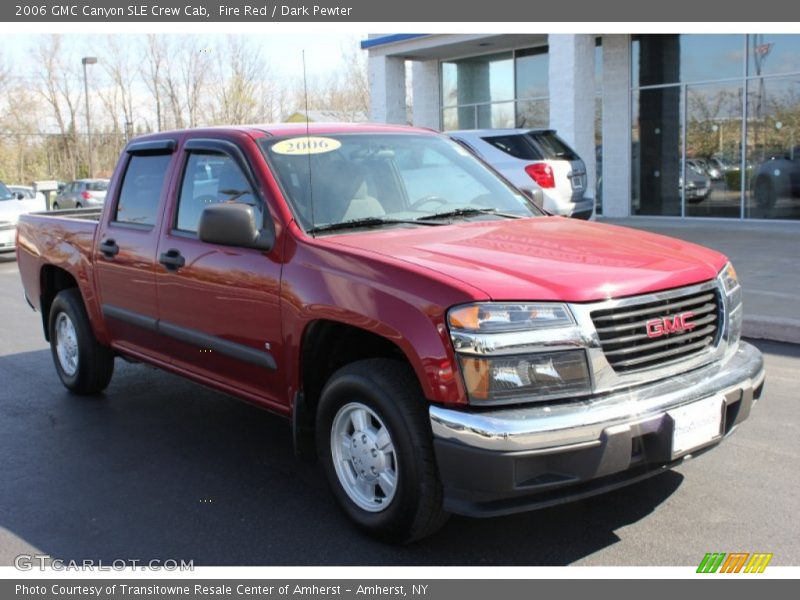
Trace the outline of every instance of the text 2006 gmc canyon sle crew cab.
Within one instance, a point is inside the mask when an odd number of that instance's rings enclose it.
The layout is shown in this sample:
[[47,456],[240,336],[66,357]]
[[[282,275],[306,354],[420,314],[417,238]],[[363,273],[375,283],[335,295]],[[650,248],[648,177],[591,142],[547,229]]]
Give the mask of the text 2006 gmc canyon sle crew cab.
[[717,252],[677,240],[618,227],[549,216],[464,148],[432,131],[376,125],[281,125],[164,132],[131,141],[119,162],[102,209],[22,216],[18,230],[18,262],[28,302],[40,312],[59,377],[76,394],[100,393],[110,382],[115,356],[146,362],[231,394],[290,418],[298,453],[319,457],[337,500],[355,523],[381,538],[404,543],[432,533],[450,513],[478,516],[502,515],[583,497],[648,477],[714,446],[746,418],[763,388],[764,368],[759,350],[740,341],[742,292],[731,264]]

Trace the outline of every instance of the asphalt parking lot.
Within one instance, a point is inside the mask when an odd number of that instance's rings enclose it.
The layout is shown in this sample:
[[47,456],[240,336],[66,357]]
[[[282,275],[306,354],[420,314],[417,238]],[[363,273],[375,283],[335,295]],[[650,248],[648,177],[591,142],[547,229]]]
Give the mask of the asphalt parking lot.
[[454,517],[437,536],[408,547],[391,547],[374,541],[353,530],[328,493],[320,469],[294,459],[287,422],[224,395],[144,366],[117,361],[116,375],[104,396],[92,399],[70,396],[57,380],[38,316],[24,303],[14,258],[0,259],[0,565],[10,565],[17,554],[39,552],[66,560],[183,559],[202,565],[697,565],[706,552],[774,552],[773,565],[800,565],[800,521],[796,516],[800,490],[800,412],[797,397],[800,346],[758,341],[768,360],[766,395],[743,426],[719,448],[659,477],[600,497],[528,514],[483,521]]

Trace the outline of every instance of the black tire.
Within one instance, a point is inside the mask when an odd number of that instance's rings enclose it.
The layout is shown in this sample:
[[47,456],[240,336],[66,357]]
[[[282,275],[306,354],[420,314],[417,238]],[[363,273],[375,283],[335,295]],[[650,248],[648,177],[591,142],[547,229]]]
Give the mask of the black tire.
[[[356,525],[374,537],[393,543],[409,543],[430,535],[443,526],[449,516],[442,508],[442,488],[434,455],[426,402],[412,369],[404,363],[389,359],[368,359],[349,364],[336,372],[327,383],[322,393],[316,417],[316,434],[317,450],[333,494],[345,512]],[[354,402],[364,405],[378,416],[390,434],[396,456],[396,489],[387,506],[378,512],[371,512],[358,506],[348,494],[338,476],[332,458],[331,437],[335,418],[340,409]]]
[[[99,394],[107,387],[113,375],[114,357],[112,350],[98,343],[91,328],[80,293],[75,287],[57,293],[51,305],[48,323],[51,351],[56,370],[64,386],[73,393],[83,395]],[[62,365],[58,352],[59,334],[55,325],[62,313],[71,321],[77,343],[77,367],[73,373],[68,373]]]
[[762,208],[770,208],[775,204],[776,196],[773,184],[769,179],[762,177],[756,181],[754,193],[756,202],[757,205]]
[[79,203],[76,203],[75,208],[77,209],[81,209],[82,207],[83,206]]
[[59,210],[59,204],[56,202],[54,202],[52,207],[54,211],[55,210]]

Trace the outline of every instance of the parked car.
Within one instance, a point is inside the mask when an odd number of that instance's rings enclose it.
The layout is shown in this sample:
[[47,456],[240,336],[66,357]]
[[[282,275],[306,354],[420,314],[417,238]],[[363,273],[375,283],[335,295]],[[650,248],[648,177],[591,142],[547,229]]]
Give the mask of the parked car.
[[[695,204],[701,202],[710,196],[712,191],[710,178],[705,173],[701,166],[692,159],[688,159],[686,163],[685,175],[686,175],[685,197],[687,202]],[[684,185],[684,177],[679,177],[679,189],[682,189]]]
[[789,152],[783,152],[774,154],[767,160],[758,165],[751,179],[752,190],[758,207],[769,208],[775,205],[778,198],[800,198],[800,145]]
[[723,171],[710,159],[700,158],[687,159],[687,163],[691,166],[700,174],[708,176],[713,181],[721,180],[724,175]]
[[37,192],[33,187],[21,185],[7,185],[8,189],[13,193],[18,194],[22,194],[25,199],[36,199],[40,204],[41,211],[47,208],[45,196],[41,192]]
[[712,157],[708,159],[710,165],[719,170],[723,178],[727,172],[740,171],[741,167],[738,163],[736,164],[728,162],[724,159],[720,157]]
[[594,198],[586,197],[587,177],[585,163],[553,130],[537,129],[480,129],[447,132],[450,137],[460,142],[498,171],[514,185],[527,193],[539,188],[543,192],[544,200],[543,209],[553,214],[586,219],[590,218],[594,210]]
[[15,248],[15,236],[18,219],[21,215],[45,209],[42,200],[36,197],[28,197],[24,191],[20,191],[18,186],[14,186],[15,190],[0,182],[0,253],[13,252]]
[[546,215],[527,197],[448,137],[425,129],[383,125],[287,124],[214,128],[155,134],[131,141],[122,154],[102,210],[21,216],[17,257],[26,299],[39,312],[59,379],[74,394],[100,394],[110,382],[117,355],[163,368],[288,417],[297,454],[320,459],[335,499],[358,526],[383,539],[404,543],[433,533],[451,513],[473,516],[505,515],[595,494],[652,476],[716,446],[743,422],[761,395],[765,374],[760,351],[741,340],[742,290],[727,258],[714,250],[638,230]]
[[72,208],[86,208],[102,206],[104,202],[109,184],[109,180],[105,179],[80,179],[67,184],[58,194],[53,204],[53,210]]

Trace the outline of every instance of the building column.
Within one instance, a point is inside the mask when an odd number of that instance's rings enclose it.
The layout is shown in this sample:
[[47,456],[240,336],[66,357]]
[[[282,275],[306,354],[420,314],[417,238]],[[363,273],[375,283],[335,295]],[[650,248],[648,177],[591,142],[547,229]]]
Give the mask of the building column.
[[369,57],[369,82],[371,95],[370,106],[370,118],[371,122],[398,124],[407,124],[405,61],[403,57],[384,56],[378,55]]
[[595,142],[595,36],[591,34],[550,34],[548,38],[549,50],[549,84],[550,126],[575,150],[585,163],[587,172],[587,196],[594,197],[596,177]]
[[438,60],[429,60],[427,61],[412,61],[412,93],[413,123],[416,126],[441,130],[440,115],[440,88],[439,65]]
[[632,180],[631,133],[631,41],[628,34],[603,35],[602,136],[602,195],[603,215],[610,217],[626,217],[631,215],[631,184]]

